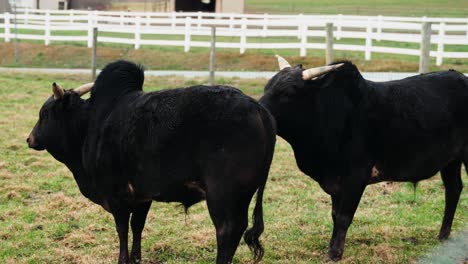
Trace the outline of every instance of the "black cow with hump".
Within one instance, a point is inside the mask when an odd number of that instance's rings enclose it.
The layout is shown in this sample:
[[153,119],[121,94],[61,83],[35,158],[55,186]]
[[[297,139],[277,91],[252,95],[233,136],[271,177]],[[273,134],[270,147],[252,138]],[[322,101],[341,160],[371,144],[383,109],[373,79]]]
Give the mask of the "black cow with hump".
[[[216,229],[217,249],[217,263],[230,263],[243,234],[245,242],[253,250],[255,263],[263,257],[263,249],[258,239],[263,230],[262,198],[273,154],[276,134],[274,120],[266,109],[237,89],[225,86],[199,86],[146,93],[142,91],[144,76],[142,68],[131,62],[117,61],[106,66],[93,84],[87,84],[73,90],[64,90],[57,84],[53,83],[53,94],[41,108],[38,121],[27,140],[29,147],[39,150],[47,150],[54,158],[63,163],[71,170],[82,194],[111,213],[114,217],[120,243],[119,263],[136,263],[141,261],[141,235],[149,208],[153,201],[182,203],[186,209],[197,202],[206,199],[208,210]],[[248,207],[256,191],[257,197],[253,215],[253,227],[245,232],[248,224]],[[128,230],[129,220],[133,234],[132,253],[128,252]],[[79,98],[91,89],[90,99]]]
[[419,75],[396,81],[382,82],[374,82],[364,79],[355,65],[347,61],[305,70],[299,65],[292,67],[282,58],[278,56],[280,71],[267,83],[260,103],[270,110],[277,123],[277,133],[292,146],[299,169],[318,182],[323,190],[331,196],[332,204],[333,234],[330,242],[329,257],[333,260],[341,259],[344,249],[345,237],[366,186],[380,181],[417,182],[431,177],[440,171],[445,188],[446,203],[444,217],[438,238],[445,239],[449,236],[458,201],[462,190],[461,165],[468,166],[468,78],[462,74],[453,70]]

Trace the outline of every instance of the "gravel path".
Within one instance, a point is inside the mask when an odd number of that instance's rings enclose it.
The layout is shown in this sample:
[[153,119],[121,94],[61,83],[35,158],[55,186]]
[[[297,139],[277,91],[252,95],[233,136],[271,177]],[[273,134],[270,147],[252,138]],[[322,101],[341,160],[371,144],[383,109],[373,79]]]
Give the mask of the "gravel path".
[[[90,74],[90,69],[61,69],[27,68],[10,68],[0,67],[0,72],[7,72],[22,73],[26,72],[37,73],[47,73],[70,74]],[[372,81],[384,81],[397,80],[418,74],[419,73],[397,72],[363,72],[364,79],[365,78]],[[256,78],[270,78],[277,72],[232,72],[220,71],[215,73],[215,77],[222,77],[229,78],[236,77],[245,79]],[[208,77],[208,71],[160,71],[148,70],[144,72],[148,76],[161,76],[174,75],[188,78],[199,77]]]

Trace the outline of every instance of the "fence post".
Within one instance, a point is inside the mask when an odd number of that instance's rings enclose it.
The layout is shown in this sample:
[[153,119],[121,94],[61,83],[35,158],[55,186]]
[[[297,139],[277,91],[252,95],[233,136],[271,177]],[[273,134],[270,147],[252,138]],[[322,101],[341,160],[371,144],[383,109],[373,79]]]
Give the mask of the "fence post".
[[5,42],[10,42],[10,15],[7,11],[4,15],[4,22],[5,30],[4,34]]
[[262,33],[262,37],[266,37],[266,35],[268,28],[268,15],[269,14],[265,13],[263,15],[263,24]]
[[420,50],[419,72],[420,73],[425,73],[429,71],[430,58],[431,36],[431,23],[429,22],[423,22],[422,25],[421,39]]
[[73,10],[70,10],[69,16],[69,20],[72,25],[74,22],[74,14]]
[[148,13],[146,16],[146,25],[148,28],[151,24],[150,19],[151,19],[151,15]]
[[246,49],[246,32],[247,28],[246,19],[244,16],[241,21],[241,28],[240,45],[240,54],[244,54]]
[[441,66],[443,62],[444,45],[443,40],[444,42],[445,32],[445,23],[443,22],[442,21],[439,25],[438,40],[437,53],[436,64],[437,66]]
[[365,60],[371,60],[372,39],[372,33],[373,35],[372,28],[372,24],[370,19],[368,19],[367,27],[366,32],[366,36],[365,53]]
[[184,51],[187,52],[190,50],[190,45],[191,37],[190,33],[191,27],[191,17],[186,17],[185,20],[185,34],[184,47]]
[[209,83],[210,85],[214,85],[215,79],[215,54],[216,32],[216,28],[215,26],[211,26],[211,42],[210,55],[209,72],[210,70],[209,79]]
[[325,56],[326,63],[327,65],[333,62],[334,58],[333,53],[333,23],[326,23],[326,58]]
[[122,10],[120,13],[120,26],[123,26],[124,24],[124,13]]
[[303,14],[299,14],[297,18],[298,23],[299,21],[297,28],[297,38],[300,39],[301,39],[303,32],[303,23],[304,19],[303,18]]
[[24,21],[25,25],[28,25],[29,23],[29,8],[26,8],[25,11],[25,17]]
[[307,34],[308,26],[305,21],[303,21],[301,27],[301,37],[300,35],[301,40],[300,55],[301,57],[305,57],[306,55],[307,38]]
[[197,20],[197,31],[200,31],[201,29],[201,19],[202,17],[201,18],[201,13],[202,12],[198,11]]
[[337,28],[336,36],[337,40],[340,40],[341,39],[342,31],[342,24],[343,16],[342,14],[338,14],[336,26]]
[[51,27],[50,16],[50,11],[48,10],[46,10],[45,15],[45,44],[46,46],[50,44]]
[[171,14],[171,26],[172,30],[175,30],[176,24],[176,15],[173,11]]
[[91,60],[92,64],[92,77],[91,81],[94,81],[96,77],[96,68],[97,62],[96,64],[97,56],[97,45],[98,29],[99,28],[95,27],[93,29],[93,39],[92,56]]
[[233,31],[234,21],[234,16],[235,15],[231,14],[229,20],[229,31],[231,32]]
[[383,21],[382,15],[378,15],[377,31],[377,38],[376,38],[379,42],[381,41],[382,29],[382,19]]
[[467,18],[466,32],[466,36],[468,39],[468,20]]
[[89,49],[90,48],[92,47],[93,35],[93,15],[90,11],[90,13],[88,13],[88,41],[87,45]]
[[135,49],[139,49],[140,48],[141,32],[141,18],[140,16],[136,16],[135,25]]

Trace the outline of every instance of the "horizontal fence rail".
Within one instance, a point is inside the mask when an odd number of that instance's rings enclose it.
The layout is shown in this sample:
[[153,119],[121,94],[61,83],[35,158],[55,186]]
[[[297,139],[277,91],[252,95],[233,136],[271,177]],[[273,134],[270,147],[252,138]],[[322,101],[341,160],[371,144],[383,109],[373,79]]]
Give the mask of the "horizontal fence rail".
[[[444,50],[447,45],[468,45],[468,18],[428,18],[372,16],[326,15],[294,15],[246,14],[190,13],[156,13],[68,10],[53,11],[43,10],[19,9],[16,14],[0,13],[0,38],[7,42],[15,38],[44,41],[45,46],[55,41],[85,42],[91,48],[94,27],[99,29],[98,43],[116,43],[134,45],[136,50],[143,45],[172,46],[184,47],[186,53],[193,47],[210,47],[211,26],[215,26],[218,38],[227,37],[215,43],[218,48],[238,49],[242,54],[248,49],[297,49],[302,57],[307,55],[307,49],[326,49],[326,42],[311,42],[310,38],[327,38],[326,23],[333,23],[331,35],[335,40],[346,39],[365,40],[363,44],[333,44],[333,50],[364,52],[366,60],[370,60],[372,53],[382,53],[421,56],[421,50],[414,48],[385,47],[382,42],[375,46],[376,42],[387,41],[422,44],[422,24],[429,23],[430,44],[435,44],[437,48],[429,52],[429,57],[436,57],[436,65],[441,65],[444,58],[468,58],[468,52],[448,51]],[[288,42],[280,41],[286,37]],[[171,37],[176,39],[167,39],[167,35]]]

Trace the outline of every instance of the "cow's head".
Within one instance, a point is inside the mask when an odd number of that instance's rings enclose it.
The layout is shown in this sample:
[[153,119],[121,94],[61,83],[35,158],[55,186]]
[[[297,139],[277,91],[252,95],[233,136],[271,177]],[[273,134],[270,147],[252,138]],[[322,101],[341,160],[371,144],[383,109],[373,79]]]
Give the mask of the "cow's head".
[[331,72],[338,71],[345,63],[341,63],[327,66],[305,69],[300,65],[293,67],[283,58],[277,55],[280,71],[269,80],[264,90],[264,96],[260,99],[260,103],[268,109],[276,119],[278,126],[278,134],[284,137],[286,130],[292,130],[296,131],[299,129],[298,125],[307,126],[320,112],[319,92],[324,89],[327,89],[331,82],[325,77]]
[[56,159],[61,160],[59,157],[70,151],[74,144],[74,137],[81,132],[79,123],[83,120],[80,116],[83,112],[83,107],[85,100],[79,98],[84,94],[90,91],[93,86],[93,83],[86,84],[73,90],[64,90],[60,85],[53,83],[52,87],[53,95],[46,100],[39,112],[39,119],[27,139],[28,146],[36,150],[48,150]]

